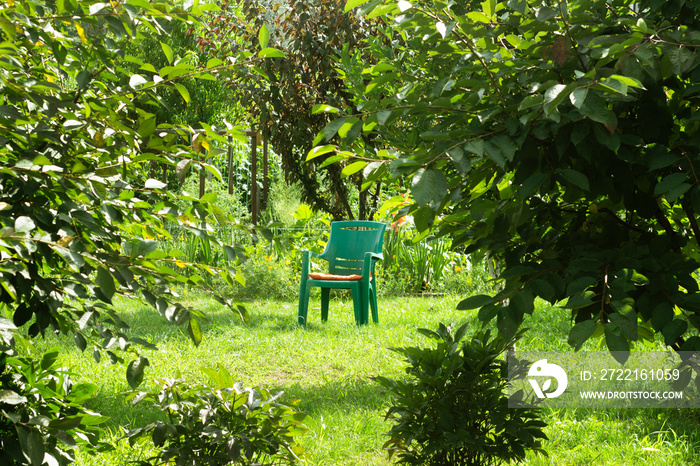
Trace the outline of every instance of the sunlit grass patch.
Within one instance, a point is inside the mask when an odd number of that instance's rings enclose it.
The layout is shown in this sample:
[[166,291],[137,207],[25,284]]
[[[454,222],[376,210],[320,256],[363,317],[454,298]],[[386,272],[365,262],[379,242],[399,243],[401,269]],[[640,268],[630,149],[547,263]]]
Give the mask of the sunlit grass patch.
[[[141,390],[156,390],[154,379],[180,376],[190,382],[209,383],[200,369],[220,364],[245,385],[286,392],[281,401],[301,399],[300,409],[309,415],[310,432],[299,440],[309,452],[307,463],[311,465],[391,465],[382,447],[390,426],[382,417],[391,402],[389,395],[371,379],[378,375],[395,378],[405,377],[404,362],[390,347],[428,345],[428,340],[416,332],[416,328],[435,328],[441,323],[474,321],[474,314],[454,310],[461,297],[380,297],[379,325],[355,326],[351,299],[334,298],[331,302],[328,323],[321,322],[318,298],[312,300],[306,329],[296,325],[297,301],[258,300],[250,305],[251,320],[246,325],[239,317],[210,299],[199,296],[188,296],[189,303],[207,314],[209,320],[204,322],[205,338],[197,348],[183,330],[170,324],[153,310],[135,301],[118,301],[119,314],[132,326],[128,334],[149,340],[159,347],[157,351],[142,349],[150,361]],[[538,465],[639,464],[683,465],[694,464],[700,452],[699,420],[693,410],[550,410],[545,412],[548,458],[528,457],[526,464]],[[78,380],[92,381],[100,387],[98,395],[90,404],[90,408],[110,417],[109,426],[111,438],[118,438],[122,427],[128,429],[156,420],[160,414],[146,405],[131,406],[120,394],[128,389],[124,366],[103,361],[97,364],[90,355],[81,353],[70,340],[50,338],[45,345],[62,347],[62,363],[72,368]],[[519,344],[519,349],[571,351],[566,341],[570,324],[568,311],[538,301],[533,317],[526,317],[525,326],[531,327]],[[153,453],[149,444],[130,446],[122,441],[116,451],[99,458],[78,457],[78,465],[121,464]],[[589,350],[598,350],[597,342],[591,342]]]

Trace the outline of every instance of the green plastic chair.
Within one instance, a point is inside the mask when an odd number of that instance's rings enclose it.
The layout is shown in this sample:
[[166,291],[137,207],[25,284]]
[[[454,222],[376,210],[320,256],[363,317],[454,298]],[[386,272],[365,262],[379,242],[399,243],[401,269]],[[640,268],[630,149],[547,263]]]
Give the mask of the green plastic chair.
[[[311,288],[321,287],[321,320],[327,322],[330,290],[334,288],[351,290],[356,324],[360,325],[367,324],[369,319],[368,311],[371,304],[373,321],[378,324],[375,268],[376,261],[383,259],[382,250],[384,234],[386,227],[384,223],[368,221],[340,221],[331,223],[330,237],[323,254],[318,254],[307,250],[303,250],[298,316],[299,325],[305,326],[307,322],[308,305]],[[311,257],[327,260],[328,264],[328,274],[312,274],[311,267]]]

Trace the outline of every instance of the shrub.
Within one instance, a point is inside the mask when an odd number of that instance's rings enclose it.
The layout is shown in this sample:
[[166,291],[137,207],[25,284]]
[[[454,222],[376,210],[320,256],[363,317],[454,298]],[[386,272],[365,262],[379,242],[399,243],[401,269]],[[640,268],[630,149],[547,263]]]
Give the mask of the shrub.
[[238,284],[231,288],[232,295],[240,299],[268,298],[279,299],[297,295],[299,288],[299,278],[300,260],[291,260],[295,255],[280,256],[274,253],[266,242],[260,241],[254,246],[250,246],[245,249],[249,258],[243,265],[242,270],[245,277],[245,286]]
[[10,330],[17,330],[8,320],[0,318],[0,465],[62,465],[72,463],[75,448],[91,454],[112,448],[102,441],[100,424],[106,421],[105,417],[84,408],[84,403],[93,397],[99,387],[91,383],[74,384],[67,369],[56,366],[59,351],[56,347],[43,353],[40,358],[32,358],[19,355],[9,344],[11,338],[13,345],[35,354],[39,354],[31,342],[18,334],[10,335]]
[[304,453],[303,447],[295,442],[295,438],[309,430],[304,423],[307,416],[295,409],[297,401],[285,405],[276,401],[282,393],[272,396],[269,391],[243,387],[239,384],[233,384],[230,374],[220,365],[218,371],[210,369],[204,370],[221,388],[213,389],[199,385],[193,386],[180,379],[169,379],[157,381],[162,390],[156,394],[131,392],[135,402],[145,400],[152,401],[167,417],[167,421],[156,421],[145,427],[132,430],[127,435],[131,444],[150,437],[153,443],[160,451],[157,456],[140,462],[140,466],[167,464],[175,464],[183,466],[222,465],[273,465],[295,464]]
[[505,393],[507,364],[501,357],[517,338],[507,341],[500,337],[492,338],[489,330],[479,331],[462,343],[467,329],[467,323],[452,333],[452,328],[441,324],[436,331],[418,329],[421,333],[437,342],[434,348],[393,348],[410,362],[406,370],[409,376],[408,381],[398,381],[378,376],[375,380],[391,392],[395,403],[388,411],[385,417],[395,423],[389,432],[390,438],[384,445],[390,456],[397,454],[400,463],[420,465],[497,465],[510,460],[523,460],[527,448],[543,454],[540,439],[547,438],[541,430],[546,424],[540,420],[538,411],[533,409],[510,409]]

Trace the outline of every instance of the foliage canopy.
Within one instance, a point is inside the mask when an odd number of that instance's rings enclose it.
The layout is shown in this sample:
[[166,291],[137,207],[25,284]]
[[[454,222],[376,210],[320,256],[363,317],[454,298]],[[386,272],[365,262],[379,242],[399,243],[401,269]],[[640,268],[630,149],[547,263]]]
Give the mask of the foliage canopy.
[[[487,0],[483,2],[350,0],[346,8],[359,7],[358,14],[385,19],[384,32],[365,41],[372,60],[363,63],[347,53],[343,58],[343,75],[356,96],[352,112],[342,108],[320,108],[340,115],[320,133],[307,159],[325,159],[338,155],[355,160],[368,179],[408,180],[414,204],[401,212],[413,214],[418,229],[451,236],[455,247],[494,258],[500,265],[501,291],[494,296],[474,296],[463,301],[458,309],[478,309],[482,321],[495,321],[502,336],[513,336],[538,297],[569,309],[574,320],[568,342],[576,349],[593,336],[603,336],[609,350],[623,351],[660,333],[667,344],[678,350],[700,350],[700,295],[695,275],[700,263],[698,213],[700,209],[700,117],[700,64],[697,1]],[[380,151],[363,142],[370,134],[384,143]]]
[[[128,52],[149,38],[167,34],[174,22],[196,23],[198,15],[219,7],[186,0],[181,6],[169,1],[117,0],[110,2],[63,0],[51,2],[9,0],[0,12],[0,380],[0,442],[3,461],[13,464],[69,463],[71,449],[79,443],[96,446],[100,438],[91,426],[102,421],[81,406],[82,401],[94,395],[95,387],[72,385],[67,374],[55,367],[56,352],[38,358],[29,338],[50,332],[71,335],[81,350],[91,349],[96,360],[106,354],[112,362],[122,362],[126,353],[132,358],[125,375],[132,388],[140,384],[149,361],[138,353],[139,345],[154,346],[125,332],[126,325],[110,306],[116,295],[141,297],[171,322],[183,325],[196,345],[202,340],[201,311],[181,304],[172,285],[204,286],[201,268],[183,260],[184,252],[159,250],[158,239],[169,235],[166,225],[179,225],[223,248],[232,266],[215,270],[204,266],[204,273],[221,276],[228,285],[241,278],[235,267],[242,250],[219,243],[210,233],[212,223],[230,221],[214,203],[216,197],[186,198],[187,206],[181,209],[163,181],[150,177],[155,163],[170,166],[180,175],[191,164],[220,176],[205,160],[216,153],[210,140],[226,141],[209,126],[195,138],[195,150],[178,142],[191,136],[190,128],[157,123],[155,114],[143,109],[162,107],[161,91],[175,92],[188,102],[190,95],[182,79],[214,80],[214,73],[228,72],[234,65],[217,60],[203,70],[186,61],[175,60],[171,47],[159,40],[167,65],[158,67]],[[216,298],[247,320],[246,308],[226,297]],[[243,67],[249,56],[241,56],[239,62]]]
[[[329,213],[336,219],[370,218],[377,207],[380,187],[375,185],[370,197],[367,190],[359,194],[359,207],[356,212],[349,201],[353,184],[362,187],[362,173],[352,172],[353,176],[345,180],[349,174],[339,164],[303,163],[306,153],[311,149],[314,136],[330,121],[327,115],[308,111],[315,105],[329,103],[340,108],[353,107],[353,96],[335,70],[339,52],[345,48],[359,51],[362,47],[362,40],[372,34],[373,23],[344,11],[345,1],[338,0],[245,0],[238,6],[231,5],[226,12],[213,20],[212,26],[204,37],[202,44],[218,57],[237,56],[243,50],[257,50],[269,58],[232,76],[229,84],[251,115],[251,125],[258,127],[269,140],[273,149],[281,158],[287,182],[299,182],[304,199],[315,209]],[[273,46],[279,53],[271,53]]]

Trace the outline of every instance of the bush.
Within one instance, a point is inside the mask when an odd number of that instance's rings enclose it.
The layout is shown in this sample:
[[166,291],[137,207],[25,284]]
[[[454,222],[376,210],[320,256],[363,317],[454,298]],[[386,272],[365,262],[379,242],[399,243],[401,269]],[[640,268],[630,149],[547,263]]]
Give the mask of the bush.
[[540,439],[547,439],[542,429],[546,424],[540,420],[538,411],[534,409],[513,409],[508,407],[508,400],[505,394],[507,366],[501,355],[513,345],[517,337],[507,341],[500,337],[492,338],[489,330],[480,331],[462,343],[467,329],[467,323],[453,333],[451,328],[441,324],[437,331],[419,329],[420,333],[438,342],[435,348],[393,348],[410,362],[406,370],[410,378],[406,381],[399,381],[377,376],[376,381],[391,391],[395,404],[387,411],[386,418],[396,422],[389,432],[390,438],[384,445],[390,456],[397,454],[400,463],[419,465],[497,465],[510,460],[523,460],[527,448],[543,454]]
[[68,369],[57,367],[56,362],[60,351],[56,348],[50,349],[37,358],[21,356],[9,346],[11,338],[14,345],[34,354],[39,353],[30,341],[17,334],[11,336],[9,331],[17,328],[7,320],[0,317],[0,465],[38,465],[45,464],[62,465],[72,463],[76,447],[90,454],[111,449],[111,446],[102,441],[100,426],[107,418],[83,408],[85,401],[93,398],[98,389],[96,385],[88,383],[74,384]]
[[300,261],[292,260],[295,255],[277,256],[268,245],[261,241],[257,245],[246,247],[246,253],[249,258],[243,265],[242,270],[245,277],[245,286],[237,284],[230,290],[233,296],[242,299],[266,298],[281,299],[296,296],[299,290],[299,277]]
[[127,435],[131,444],[149,437],[160,452],[157,456],[140,462],[141,466],[168,464],[175,464],[183,466],[222,465],[273,465],[295,464],[304,454],[304,448],[295,442],[295,438],[309,430],[304,423],[307,416],[295,410],[296,401],[288,405],[278,403],[277,399],[283,392],[273,396],[266,390],[256,390],[233,383],[230,374],[220,365],[218,371],[208,369],[204,371],[222,388],[214,389],[203,386],[193,386],[180,379],[158,380],[162,390],[157,394],[131,392],[135,402],[145,400],[152,401],[167,417],[167,421],[157,421],[145,427],[132,430]]

